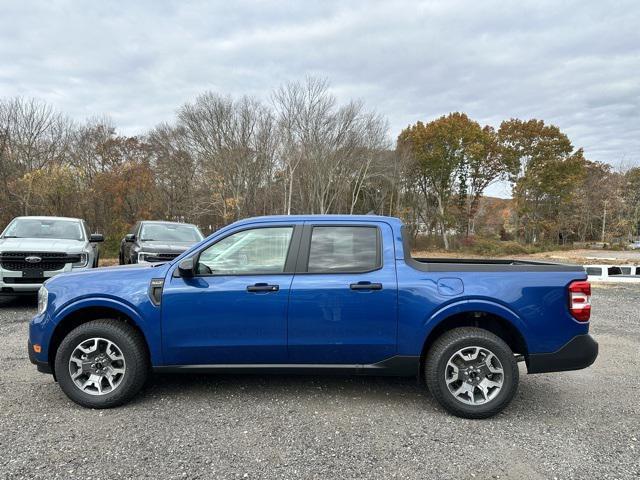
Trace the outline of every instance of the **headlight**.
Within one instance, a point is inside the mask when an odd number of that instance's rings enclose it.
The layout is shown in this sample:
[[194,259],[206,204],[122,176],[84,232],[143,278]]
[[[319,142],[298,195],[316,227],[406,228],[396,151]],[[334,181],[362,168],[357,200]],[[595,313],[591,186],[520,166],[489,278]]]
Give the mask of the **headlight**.
[[138,263],[148,262],[147,261],[147,257],[152,255],[146,252],[139,252],[138,255]]
[[80,255],[80,259],[78,262],[74,262],[71,267],[78,267],[83,268],[81,267],[86,267],[88,262],[88,254],[86,253],[81,253]]
[[37,314],[39,315],[43,314],[46,310],[48,302],[48,290],[44,287],[46,286],[41,286],[38,292],[38,303]]

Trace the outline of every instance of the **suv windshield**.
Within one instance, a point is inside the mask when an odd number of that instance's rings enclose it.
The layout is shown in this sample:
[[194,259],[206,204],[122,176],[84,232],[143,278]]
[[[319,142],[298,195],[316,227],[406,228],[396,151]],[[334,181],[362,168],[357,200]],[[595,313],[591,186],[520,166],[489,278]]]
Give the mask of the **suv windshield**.
[[181,242],[198,242],[204,238],[196,226],[190,225],[166,224],[158,223],[154,223],[152,224],[143,224],[140,235],[140,241],[158,241]]
[[2,238],[34,238],[75,240],[82,241],[84,237],[82,230],[81,225],[78,221],[70,220],[19,218],[11,222],[3,234]]

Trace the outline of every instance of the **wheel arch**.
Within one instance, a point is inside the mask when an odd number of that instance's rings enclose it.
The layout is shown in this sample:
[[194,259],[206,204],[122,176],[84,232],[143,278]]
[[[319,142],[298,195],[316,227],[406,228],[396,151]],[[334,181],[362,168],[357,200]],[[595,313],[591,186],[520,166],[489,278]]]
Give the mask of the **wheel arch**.
[[55,356],[59,347],[66,335],[74,329],[83,324],[94,320],[103,319],[112,319],[120,321],[131,326],[140,332],[144,340],[147,356],[151,359],[150,347],[148,339],[143,328],[141,328],[141,320],[136,313],[127,308],[111,302],[98,302],[89,305],[85,304],[72,306],[67,308],[59,314],[60,318],[55,327],[50,338],[47,355],[47,360],[55,377]]
[[524,356],[528,356],[528,345],[526,341],[526,325],[513,311],[501,305],[485,301],[466,301],[449,307],[438,312],[430,318],[426,324],[428,328],[424,339],[420,357],[421,373],[424,365],[424,359],[430,347],[442,334],[455,328],[464,327],[475,327],[487,330],[504,340],[513,352]]

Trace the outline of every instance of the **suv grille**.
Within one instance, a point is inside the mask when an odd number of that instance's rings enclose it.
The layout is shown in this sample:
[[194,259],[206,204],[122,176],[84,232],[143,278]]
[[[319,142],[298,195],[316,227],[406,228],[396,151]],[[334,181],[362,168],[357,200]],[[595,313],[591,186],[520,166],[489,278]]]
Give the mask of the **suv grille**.
[[44,277],[38,278],[32,278],[28,277],[26,278],[4,277],[3,282],[6,284],[40,284],[45,282],[48,278]]
[[[66,263],[78,262],[81,258],[79,254],[69,255],[63,252],[5,252],[0,255],[0,266],[4,269],[14,271],[34,270],[47,271],[51,271],[58,270],[64,267]],[[28,257],[40,257],[41,261],[33,263],[24,260]]]
[[181,254],[177,253],[156,253],[154,254],[149,254],[145,256],[145,260],[148,262],[164,262],[172,260]]

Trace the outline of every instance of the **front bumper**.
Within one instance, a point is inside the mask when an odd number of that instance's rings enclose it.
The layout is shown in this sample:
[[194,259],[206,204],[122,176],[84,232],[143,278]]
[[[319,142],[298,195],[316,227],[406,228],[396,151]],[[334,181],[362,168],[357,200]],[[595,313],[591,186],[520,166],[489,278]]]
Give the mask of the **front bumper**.
[[42,272],[42,277],[31,279],[23,276],[23,271],[5,270],[0,268],[0,295],[36,294],[44,282],[55,275],[69,271],[71,271],[70,265],[62,269],[53,271],[46,271]]
[[35,355],[32,344],[30,340],[28,340],[27,345],[29,359],[32,364],[36,365],[38,371],[42,373],[53,374],[51,367],[48,362],[38,360]]
[[35,279],[31,282],[28,277],[24,277],[24,272],[17,270],[9,270],[0,268],[0,295],[31,295],[36,293],[45,281],[59,274],[69,272],[82,271],[90,268],[89,264],[84,267],[72,267],[72,263],[68,263],[62,268],[58,270],[42,271],[42,277]]
[[526,360],[527,368],[529,374],[551,372],[577,370],[585,368],[593,364],[598,354],[598,343],[588,334],[576,336],[555,352],[538,354],[529,354]]

